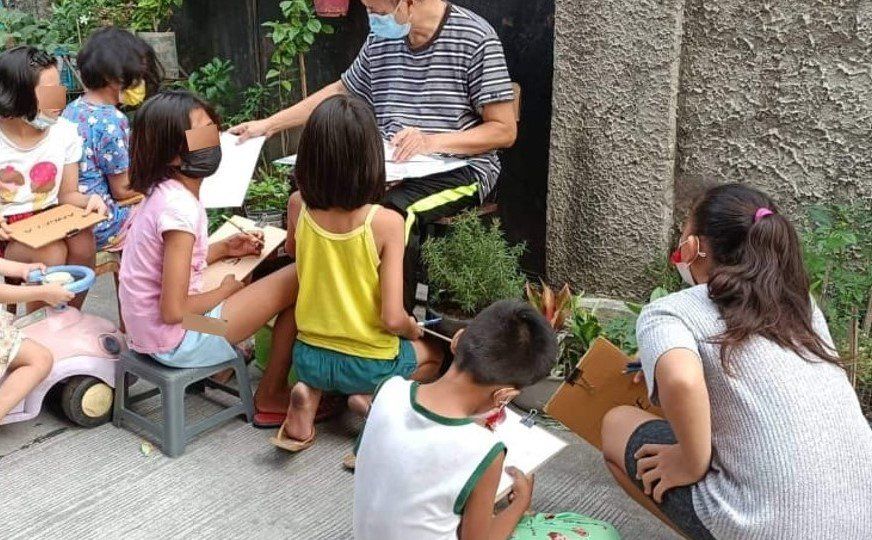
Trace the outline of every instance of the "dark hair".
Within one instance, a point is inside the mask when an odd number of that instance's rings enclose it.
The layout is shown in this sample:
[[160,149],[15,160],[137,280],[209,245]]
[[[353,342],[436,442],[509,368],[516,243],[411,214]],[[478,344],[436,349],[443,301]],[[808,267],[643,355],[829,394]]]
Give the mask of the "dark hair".
[[372,109],[361,100],[345,95],[337,95],[324,100],[312,113],[302,133],[294,174],[302,197],[307,206],[314,209],[340,208],[349,210],[380,201],[385,192],[385,169],[382,139]]
[[454,362],[458,369],[471,375],[475,383],[483,385],[504,384],[522,388],[538,381],[549,373],[557,358],[557,337],[551,326],[537,310],[527,303],[517,300],[502,300],[491,305],[473,319],[459,341]]
[[[810,282],[804,267],[799,240],[795,229],[786,217],[780,214],[773,200],[758,190],[739,184],[727,184],[708,190],[695,205],[691,213],[691,233],[707,238],[713,267],[708,282],[709,296],[718,307],[726,327],[722,334],[714,338],[714,343],[721,347],[721,362],[728,370],[728,360],[733,352],[753,336],[760,336],[796,353],[807,360],[813,360],[807,356],[841,365],[836,352],[813,328],[813,305],[810,295]],[[757,217],[759,209],[766,209],[774,213]]]
[[160,89],[161,82],[165,75],[163,67],[159,61],[154,48],[141,38],[130,32],[126,32],[120,35],[124,39],[129,41],[129,46],[134,49],[141,59],[143,67],[141,77],[146,85],[146,95],[151,96],[157,93]]
[[143,49],[135,42],[143,40],[122,29],[115,27],[107,27],[96,30],[87,41],[77,56],[77,63],[83,83],[86,88],[94,90],[103,88],[114,82],[119,83],[122,88],[126,88],[146,78],[146,60],[143,55]]
[[131,131],[130,152],[130,184],[132,189],[141,193],[149,193],[152,188],[172,176],[174,169],[169,163],[186,148],[186,139],[185,132],[191,128],[190,115],[193,110],[203,109],[216,125],[220,125],[220,118],[211,106],[187,90],[170,90],[162,92],[147,100],[137,112],[134,121],[134,127]]
[[46,70],[57,66],[56,59],[48,53],[29,46],[19,46],[0,55],[0,117],[12,118],[25,117],[31,120],[35,118],[38,112],[38,104],[35,90],[41,73]]

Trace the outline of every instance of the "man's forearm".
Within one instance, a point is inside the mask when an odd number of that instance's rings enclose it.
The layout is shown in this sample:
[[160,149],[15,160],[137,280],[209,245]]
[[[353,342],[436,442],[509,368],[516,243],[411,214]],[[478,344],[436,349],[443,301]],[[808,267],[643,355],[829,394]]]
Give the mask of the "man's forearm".
[[270,126],[270,131],[275,133],[300,126],[304,124],[316,107],[329,97],[339,94],[347,93],[344,84],[340,81],[336,81],[294,105],[275,114],[267,119]]
[[508,125],[501,122],[491,121],[482,124],[470,130],[446,133],[430,134],[431,142],[429,150],[434,153],[438,153],[470,156],[477,155],[494,150],[510,147],[515,141],[517,130],[516,125]]

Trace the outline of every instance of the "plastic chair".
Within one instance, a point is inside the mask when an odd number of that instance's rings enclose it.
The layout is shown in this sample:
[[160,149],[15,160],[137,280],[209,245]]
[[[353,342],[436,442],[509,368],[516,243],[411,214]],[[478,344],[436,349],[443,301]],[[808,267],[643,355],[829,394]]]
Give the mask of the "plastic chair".
[[[246,364],[241,355],[231,360],[211,367],[186,369],[166,367],[146,355],[128,351],[123,353],[116,366],[116,380],[113,423],[118,428],[133,426],[147,433],[168,457],[176,457],[183,454],[187,443],[200,434],[240,415],[245,416],[248,422],[252,421],[254,413],[253,398]],[[187,388],[198,383],[240,397],[239,402],[191,425],[186,425],[185,400]],[[156,423],[131,410],[129,405],[160,394],[163,423]],[[225,385],[209,380],[211,376],[230,368],[234,369],[239,387],[238,391]],[[157,387],[131,397],[129,389],[131,374]]]

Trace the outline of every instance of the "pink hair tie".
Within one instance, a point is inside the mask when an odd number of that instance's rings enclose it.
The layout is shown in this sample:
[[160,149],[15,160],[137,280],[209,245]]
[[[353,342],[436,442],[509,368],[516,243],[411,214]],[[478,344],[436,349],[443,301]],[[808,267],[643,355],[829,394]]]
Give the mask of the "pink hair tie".
[[756,223],[763,218],[774,214],[773,210],[763,207],[757,209],[754,218],[754,223]]

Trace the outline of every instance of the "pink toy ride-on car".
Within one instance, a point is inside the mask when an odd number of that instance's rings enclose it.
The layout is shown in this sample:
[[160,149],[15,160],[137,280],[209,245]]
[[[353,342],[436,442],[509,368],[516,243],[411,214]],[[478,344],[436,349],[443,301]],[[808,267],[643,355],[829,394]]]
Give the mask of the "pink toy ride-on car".
[[[61,385],[61,408],[72,422],[84,427],[96,427],[111,420],[115,381],[115,364],[126,347],[124,337],[115,324],[105,319],[85,313],[68,306],[42,308],[13,322],[26,337],[48,348],[54,356],[54,366],[49,376],[3,419],[0,424],[8,424],[30,420],[40,413],[45,395],[56,385]],[[77,294],[90,288],[95,280],[95,274],[90,268],[78,266],[59,266],[48,268],[45,273],[33,271],[27,282],[43,283],[52,282],[61,283],[69,290]]]

